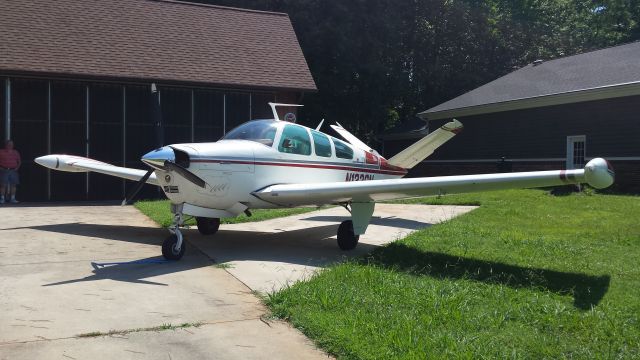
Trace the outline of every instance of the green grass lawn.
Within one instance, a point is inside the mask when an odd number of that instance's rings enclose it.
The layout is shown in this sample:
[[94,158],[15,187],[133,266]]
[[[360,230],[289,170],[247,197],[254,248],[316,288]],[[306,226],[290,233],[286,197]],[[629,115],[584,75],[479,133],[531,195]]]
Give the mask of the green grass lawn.
[[574,194],[566,196],[552,196],[541,190],[517,190],[409,200],[404,203],[447,204],[481,204],[480,208],[462,216],[417,232],[401,240],[380,248],[367,257],[330,267],[307,282],[301,282],[267,297],[266,302],[275,316],[288,320],[323,348],[339,358],[368,359],[395,358],[421,359],[428,358],[522,358],[543,359],[570,358],[591,359],[614,358],[640,358],[640,197]]
[[[221,224],[228,224],[248,222],[262,221],[275,218],[304,213],[319,209],[314,207],[312,208],[271,209],[267,210],[251,210],[253,216],[249,217],[243,214],[234,218],[227,218],[221,219]],[[170,204],[169,200],[150,200],[146,201],[139,201],[134,204],[135,207],[157,223],[165,228],[171,225],[172,219],[172,215],[170,211]],[[185,223],[188,225],[195,225],[195,219],[190,219]]]

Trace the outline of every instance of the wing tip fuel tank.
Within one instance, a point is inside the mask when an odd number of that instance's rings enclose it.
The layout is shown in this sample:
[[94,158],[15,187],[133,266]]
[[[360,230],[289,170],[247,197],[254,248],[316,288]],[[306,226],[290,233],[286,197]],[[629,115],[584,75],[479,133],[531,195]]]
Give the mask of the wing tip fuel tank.
[[588,162],[585,166],[584,170],[584,174],[586,182],[591,186],[597,189],[601,189],[606,188],[610,186],[614,183],[615,179],[615,173],[612,166],[609,162],[602,158],[594,158]]
[[51,169],[68,172],[88,172],[88,170],[75,168],[67,163],[74,160],[85,159],[69,155],[50,155],[46,155],[37,158],[33,160],[40,165],[45,167]]

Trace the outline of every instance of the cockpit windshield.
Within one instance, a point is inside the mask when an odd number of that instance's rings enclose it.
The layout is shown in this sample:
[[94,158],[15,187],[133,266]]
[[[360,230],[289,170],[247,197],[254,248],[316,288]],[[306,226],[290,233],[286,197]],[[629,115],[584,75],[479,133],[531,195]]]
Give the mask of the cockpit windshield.
[[275,139],[277,128],[277,122],[273,120],[254,120],[243,124],[235,128],[226,134],[221,140],[248,140],[258,142],[268,146],[272,146]]

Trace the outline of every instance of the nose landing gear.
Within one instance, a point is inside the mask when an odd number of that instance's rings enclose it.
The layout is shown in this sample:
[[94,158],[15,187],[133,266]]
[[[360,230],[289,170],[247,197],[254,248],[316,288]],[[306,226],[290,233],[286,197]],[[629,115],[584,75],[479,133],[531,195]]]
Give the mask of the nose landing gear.
[[165,239],[162,245],[162,255],[168,260],[178,260],[182,258],[186,249],[186,244],[184,241],[180,228],[184,226],[184,219],[182,211],[183,205],[181,204],[171,204],[171,210],[174,215],[172,224],[169,228],[171,235]]
[[162,245],[162,253],[166,260],[177,260],[181,259],[184,254],[186,249],[181,232],[177,231],[177,232],[171,235],[165,239]]

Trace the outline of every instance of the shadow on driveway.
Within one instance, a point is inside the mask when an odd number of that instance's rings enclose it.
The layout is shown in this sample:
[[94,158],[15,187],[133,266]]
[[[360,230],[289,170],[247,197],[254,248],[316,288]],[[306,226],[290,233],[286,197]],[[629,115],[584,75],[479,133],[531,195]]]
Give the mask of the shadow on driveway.
[[182,261],[169,261],[160,256],[132,261],[103,263],[93,262],[91,264],[94,269],[92,275],[82,278],[62,281],[43,285],[44,287],[69,284],[82,282],[104,280],[110,280],[141,284],[152,285],[167,286],[167,284],[146,280],[144,279],[198,268],[211,265],[211,262],[199,260],[185,256]]
[[[408,230],[418,230],[434,225],[430,223],[394,217],[385,217],[373,216],[371,219],[370,224],[374,225],[391,227],[400,228]],[[339,223],[350,218],[350,216],[313,216],[301,219],[311,221]]]

